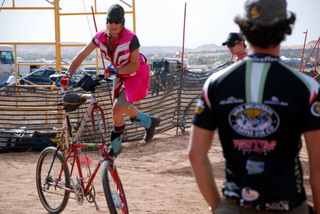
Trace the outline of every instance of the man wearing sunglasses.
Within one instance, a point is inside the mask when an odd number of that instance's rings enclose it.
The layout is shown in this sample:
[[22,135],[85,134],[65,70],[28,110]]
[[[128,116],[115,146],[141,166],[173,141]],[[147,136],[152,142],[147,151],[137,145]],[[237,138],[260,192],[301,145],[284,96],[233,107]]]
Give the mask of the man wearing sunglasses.
[[247,56],[246,47],[247,47],[244,40],[240,35],[240,34],[234,32],[230,32],[228,36],[226,41],[222,43],[223,46],[227,45],[232,56],[237,56],[236,62],[242,59]]

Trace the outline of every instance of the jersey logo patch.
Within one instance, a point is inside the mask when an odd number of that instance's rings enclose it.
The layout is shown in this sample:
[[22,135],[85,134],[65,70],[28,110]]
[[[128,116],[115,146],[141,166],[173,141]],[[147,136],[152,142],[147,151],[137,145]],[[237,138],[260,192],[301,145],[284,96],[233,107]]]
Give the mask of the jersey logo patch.
[[275,132],[279,128],[280,120],[278,114],[269,106],[264,104],[258,103],[245,103],[235,107],[229,114],[229,125],[233,128],[235,132],[243,136],[250,137],[259,138],[267,136]]
[[201,114],[204,110],[205,106],[203,101],[199,99],[197,103],[197,105],[195,109],[195,113],[197,114]]
[[242,190],[242,198],[247,201],[253,201],[259,198],[259,192],[248,187],[244,187]]
[[317,116],[315,117],[320,117],[320,102],[314,102],[311,107],[311,111],[312,115]]

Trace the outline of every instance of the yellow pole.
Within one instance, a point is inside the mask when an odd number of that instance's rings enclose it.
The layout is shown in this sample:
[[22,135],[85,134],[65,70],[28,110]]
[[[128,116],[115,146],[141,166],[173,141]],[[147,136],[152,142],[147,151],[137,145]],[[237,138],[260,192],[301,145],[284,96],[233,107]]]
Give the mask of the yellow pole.
[[56,54],[55,58],[56,62],[56,70],[59,74],[60,73],[62,72],[61,65],[61,60],[60,62],[61,56],[61,45],[60,47],[61,42],[60,31],[60,15],[59,0],[54,0],[54,9],[55,27],[55,49]]
[[135,4],[135,0],[132,0],[133,15],[133,32],[136,33],[136,19]]
[[[11,74],[15,76],[14,92],[15,94],[16,95],[16,94],[18,91],[17,84],[18,86],[18,76],[19,78],[18,72],[17,57],[17,48],[15,44],[14,47],[14,70],[13,72],[15,73]],[[16,105],[18,105],[18,96],[15,96],[15,97],[16,99]]]
[[17,48],[15,43],[14,48],[14,64],[15,62],[14,69],[15,82],[15,86],[19,85],[18,84],[18,75],[19,77],[18,72],[18,67],[17,63],[18,65],[17,58]]
[[[60,27],[60,12],[59,1],[61,0],[54,0],[54,9],[55,27],[55,42],[56,58],[55,56],[56,64],[56,71],[61,74],[62,73],[61,64],[61,60],[60,62],[61,56],[61,46]],[[62,119],[60,118],[57,119],[57,124],[61,124],[62,123]],[[61,110],[58,110],[58,113],[61,113]]]
[[94,11],[97,12],[98,12],[97,9],[97,4],[96,0],[94,0]]

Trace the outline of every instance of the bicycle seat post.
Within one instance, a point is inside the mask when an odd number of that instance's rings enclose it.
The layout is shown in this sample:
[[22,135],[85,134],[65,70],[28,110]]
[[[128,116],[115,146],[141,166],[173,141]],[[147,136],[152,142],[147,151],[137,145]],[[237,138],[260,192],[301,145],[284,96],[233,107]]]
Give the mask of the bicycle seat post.
[[60,87],[60,94],[64,94],[65,93],[65,89],[62,87]]
[[91,92],[92,97],[92,101],[94,104],[97,103],[96,97],[96,93],[95,92]]

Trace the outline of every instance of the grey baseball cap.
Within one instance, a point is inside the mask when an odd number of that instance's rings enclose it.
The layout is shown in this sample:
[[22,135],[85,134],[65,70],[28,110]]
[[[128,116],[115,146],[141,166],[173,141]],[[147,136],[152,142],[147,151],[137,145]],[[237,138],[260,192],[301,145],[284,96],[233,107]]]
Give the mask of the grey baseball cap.
[[251,23],[256,24],[263,26],[270,26],[282,20],[284,20],[288,18],[290,13],[288,12],[287,11],[287,4],[286,0],[247,0],[245,3],[245,9],[244,20]]

